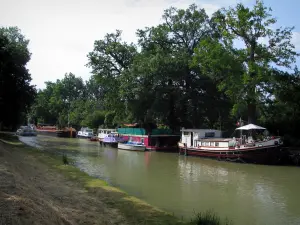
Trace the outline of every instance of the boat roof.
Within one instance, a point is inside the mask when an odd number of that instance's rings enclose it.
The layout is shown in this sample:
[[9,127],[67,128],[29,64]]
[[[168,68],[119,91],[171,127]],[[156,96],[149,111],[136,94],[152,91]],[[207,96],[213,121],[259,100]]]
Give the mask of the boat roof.
[[238,130],[253,130],[257,129],[262,130],[266,129],[266,128],[253,124],[249,124],[238,128],[235,129]]
[[227,142],[232,140],[234,139],[228,138],[200,138],[202,139],[197,139],[197,141],[201,141],[212,142]]
[[219,131],[221,130],[209,129],[181,129],[182,132],[192,132],[207,131],[211,131],[212,132]]
[[98,128],[98,130],[109,131],[115,131],[117,129],[108,129],[102,128]]

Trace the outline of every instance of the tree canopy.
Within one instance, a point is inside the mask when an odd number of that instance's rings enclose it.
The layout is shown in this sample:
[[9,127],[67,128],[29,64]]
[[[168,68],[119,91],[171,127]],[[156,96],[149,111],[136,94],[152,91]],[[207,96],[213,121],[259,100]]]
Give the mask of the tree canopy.
[[[234,101],[237,110],[243,104],[247,106],[248,122],[252,123],[256,121],[256,109],[265,94],[265,88],[272,79],[273,66],[290,68],[296,59],[297,54],[291,41],[293,28],[281,28],[273,29],[276,23],[276,19],[272,17],[271,10],[264,6],[263,1],[257,1],[252,9],[247,7],[240,3],[235,8],[223,9],[216,12],[212,18],[216,26],[216,30],[220,34],[218,39],[207,38],[202,40],[195,53],[194,63],[203,68],[207,71],[209,76],[218,81],[218,86],[221,91],[225,91],[228,96]],[[237,40],[241,42],[242,47],[236,47],[233,43]]]
[[26,119],[25,115],[28,111],[34,99],[36,91],[34,86],[30,84],[31,80],[31,76],[26,66],[30,59],[31,55],[28,49],[28,44],[29,42],[17,27],[1,27],[0,30],[0,110],[0,128],[1,130],[1,125],[10,128],[15,128],[18,124],[22,123],[24,119]]
[[[288,97],[299,90],[299,73],[297,69],[292,73],[285,70],[291,68],[298,55],[291,41],[293,28],[276,28],[276,21],[271,14],[271,9],[265,7],[262,1],[257,1],[251,9],[239,3],[234,7],[219,10],[209,17],[204,10],[193,4],[186,9],[169,8],[165,10],[162,16],[162,23],[156,26],[138,29],[136,33],[138,40],[136,44],[124,42],[121,30],[106,34],[103,38],[94,42],[94,48],[87,56],[92,75],[90,79],[85,82],[71,74],[66,74],[65,78],[56,82],[47,82],[47,88],[39,92],[34,109],[36,119],[65,125],[69,115],[69,123],[77,126],[86,125],[96,127],[100,125],[109,127],[130,123],[138,123],[145,126],[153,123],[167,126],[177,131],[180,127],[203,128],[215,128],[230,131],[240,117],[251,122],[259,121],[263,125],[268,125],[273,132],[278,132],[275,127],[290,134],[296,132],[291,122],[298,119],[300,110],[298,101]],[[291,124],[287,130],[283,124]]]

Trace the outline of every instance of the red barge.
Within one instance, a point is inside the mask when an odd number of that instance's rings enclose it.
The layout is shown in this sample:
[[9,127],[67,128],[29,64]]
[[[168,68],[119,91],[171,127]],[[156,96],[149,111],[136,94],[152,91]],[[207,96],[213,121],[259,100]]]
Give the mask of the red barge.
[[[183,153],[186,155],[214,158],[214,159],[237,162],[264,164],[284,164],[284,163],[288,156],[288,152],[282,149],[282,142],[280,137],[272,137],[260,135],[256,135],[256,132],[267,130],[264,128],[253,124],[249,124],[238,128],[236,130],[240,131],[240,138],[222,138],[222,132],[219,130],[197,129],[182,129],[181,141],[177,144],[180,148],[179,153]],[[243,135],[242,131],[246,131],[248,135]]]
[[39,135],[53,136],[56,137],[70,137],[75,138],[76,136],[76,131],[75,129],[70,127],[66,127],[62,129],[57,129],[57,127],[55,126],[39,124],[35,127],[35,129]]

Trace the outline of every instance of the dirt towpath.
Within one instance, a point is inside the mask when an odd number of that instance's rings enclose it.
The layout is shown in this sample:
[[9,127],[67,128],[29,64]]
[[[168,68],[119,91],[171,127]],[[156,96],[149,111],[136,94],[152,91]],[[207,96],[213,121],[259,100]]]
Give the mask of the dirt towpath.
[[[131,198],[122,193],[112,194],[98,187],[97,191],[85,188],[82,184],[82,180],[71,179],[41,159],[40,153],[31,153],[23,146],[13,146],[9,144],[2,143],[0,139],[0,225],[33,225],[86,224],[178,224],[169,221],[176,221],[175,218],[153,209],[149,206],[141,204],[138,208],[130,200],[117,200],[120,199]],[[145,222],[141,222],[145,218]]]

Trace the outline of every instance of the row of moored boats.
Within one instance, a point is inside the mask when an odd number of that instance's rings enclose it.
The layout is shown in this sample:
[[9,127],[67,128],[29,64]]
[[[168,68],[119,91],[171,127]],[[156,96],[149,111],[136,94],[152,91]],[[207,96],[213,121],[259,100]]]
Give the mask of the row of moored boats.
[[[97,141],[102,145],[108,145],[119,149],[137,151],[144,151],[148,150],[152,151],[179,152],[180,154],[214,158],[220,160],[267,164],[279,164],[284,163],[288,156],[288,152],[284,151],[282,147],[282,142],[279,136],[269,136],[265,128],[253,124],[249,124],[237,128],[235,132],[237,137],[229,138],[222,138],[222,130],[208,129],[182,129],[181,134],[175,133],[168,129],[156,129],[148,130],[141,128],[131,128],[105,129],[99,128],[96,134],[90,129],[86,127],[77,132],[72,128],[67,128],[59,130],[43,126],[35,127],[31,127],[32,132],[29,127],[23,128],[23,133],[36,135],[36,133],[43,134],[56,133],[56,136],[65,137],[70,137],[87,138],[92,141]],[[22,135],[22,131],[18,130],[17,134]]]

